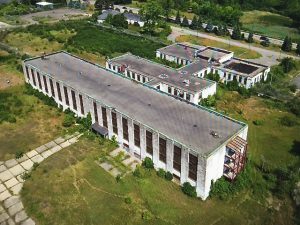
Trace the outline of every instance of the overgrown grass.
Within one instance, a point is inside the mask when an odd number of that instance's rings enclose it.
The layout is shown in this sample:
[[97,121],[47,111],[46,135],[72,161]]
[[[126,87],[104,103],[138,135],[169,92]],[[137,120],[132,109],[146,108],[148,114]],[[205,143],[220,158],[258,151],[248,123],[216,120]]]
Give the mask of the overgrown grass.
[[244,28],[253,32],[265,35],[276,38],[283,39],[287,35],[291,37],[295,42],[300,40],[300,33],[298,29],[292,27],[292,21],[290,18],[277,14],[272,13],[270,12],[260,11],[254,10],[256,11],[251,11],[245,12],[241,18],[241,24],[242,22]]
[[234,52],[236,57],[247,59],[251,59],[260,58],[261,56],[261,54],[253,50],[248,49],[231,45],[230,44],[229,45],[230,41],[228,41],[228,44],[209,39],[197,37],[190,35],[182,35],[178,37],[177,36],[176,41],[181,42],[189,42],[195,44],[207,46],[210,46],[225,49]]
[[21,151],[25,152],[44,144],[60,135],[63,131],[61,125],[64,115],[55,108],[44,105],[39,99],[34,96],[26,94],[25,87],[21,85],[13,87],[0,91],[0,96],[5,97],[1,99],[1,105],[5,106],[0,108],[2,109],[0,114],[3,115],[16,118],[16,122],[13,123],[7,119],[0,124],[0,160],[13,158],[16,151]]

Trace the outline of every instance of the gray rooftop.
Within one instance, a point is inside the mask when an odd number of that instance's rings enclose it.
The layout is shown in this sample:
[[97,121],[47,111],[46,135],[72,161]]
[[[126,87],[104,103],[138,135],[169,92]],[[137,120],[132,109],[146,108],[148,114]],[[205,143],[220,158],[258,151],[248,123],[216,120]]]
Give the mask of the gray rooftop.
[[[204,60],[200,60],[195,63],[190,64],[177,70],[173,68],[139,57],[129,53],[112,59],[109,62],[115,65],[124,66],[129,70],[137,73],[145,75],[152,78],[150,84],[154,85],[161,82],[174,86],[186,91],[195,93],[200,91],[212,85],[214,82],[209,80],[200,78],[191,75],[196,72],[207,67],[208,63]],[[184,80],[189,80],[190,84],[187,86]],[[162,76],[163,74],[168,76]]]
[[268,66],[263,65],[244,60],[237,58],[233,58],[229,60],[218,66],[215,66],[216,68],[221,69],[224,71],[232,72],[235,74],[242,75],[247,77],[251,77],[251,78],[255,76],[261,72],[269,68],[268,67]]
[[194,61],[196,51],[206,48],[202,46],[190,45],[182,43],[176,43],[159,49],[157,50],[167,55],[175,56],[181,58],[186,59],[190,61]]
[[205,48],[205,49],[198,52],[198,56],[209,59],[210,58],[212,58],[216,60],[220,60],[223,57],[227,55],[232,54],[232,52],[221,49],[210,47],[209,47]]
[[[143,124],[192,149],[200,154],[206,155],[213,151],[243,128],[245,125],[215,112],[183,102],[144,85],[138,84],[117,74],[107,70],[97,65],[88,62],[64,52],[59,52],[47,56],[45,59],[37,58],[30,59],[25,61],[25,65],[30,65],[40,70],[42,74],[45,73],[60,81],[78,91],[84,93],[110,107],[112,107],[124,114]],[[214,137],[210,134],[211,130],[216,132],[220,135],[219,139]]]

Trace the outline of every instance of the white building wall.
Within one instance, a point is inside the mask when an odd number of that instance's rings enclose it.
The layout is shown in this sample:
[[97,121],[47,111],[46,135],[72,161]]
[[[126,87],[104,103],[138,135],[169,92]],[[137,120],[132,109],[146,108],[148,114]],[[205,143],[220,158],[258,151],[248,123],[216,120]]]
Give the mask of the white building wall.
[[[150,130],[153,135],[153,155],[151,156],[146,153],[146,129],[150,129],[136,122],[131,119],[126,117],[128,121],[128,129],[129,141],[123,139],[122,114],[116,110],[118,129],[117,134],[113,133],[112,124],[112,118],[111,114],[112,110],[108,107],[104,106],[106,109],[106,113],[108,125],[108,136],[110,139],[115,135],[119,144],[128,143],[129,147],[129,151],[132,155],[135,152],[141,156],[143,160],[147,155],[152,158],[156,168],[162,168],[180,177],[180,183],[182,184],[187,181],[194,185],[196,185],[197,195],[203,199],[208,198],[211,182],[211,181],[215,181],[223,175],[223,170],[226,142],[206,158],[198,155],[197,182],[193,182],[188,178],[189,164],[189,153],[191,150],[183,146],[178,145],[181,147],[181,173],[173,169],[174,140],[163,137],[166,141],[166,163],[161,162],[159,159],[159,133],[156,131]],[[90,112],[92,116],[92,121],[95,123],[93,103],[95,100],[83,94],[82,93],[85,115]],[[55,97],[55,102],[62,104],[64,108],[69,108],[65,103],[63,87],[64,86],[68,88],[70,107],[73,108],[71,92],[71,88],[65,85],[61,85],[61,90],[63,101],[61,102]],[[140,149],[134,145],[134,134],[133,125],[134,123],[138,124],[140,128]],[[97,111],[99,123],[102,126],[102,115],[101,104],[97,101]],[[81,116],[80,108],[79,93],[74,89],[76,98],[77,106],[76,114]],[[247,135],[248,127],[246,126],[238,135],[247,140]],[[56,80],[53,80],[54,89],[56,90]],[[50,85],[48,86],[49,91],[51,94]],[[30,82],[26,77],[25,77],[26,82]],[[57,91],[54,95],[58,96]]]
[[209,96],[215,95],[216,93],[217,85],[215,81],[212,85],[202,90],[202,98],[204,99],[208,97]]

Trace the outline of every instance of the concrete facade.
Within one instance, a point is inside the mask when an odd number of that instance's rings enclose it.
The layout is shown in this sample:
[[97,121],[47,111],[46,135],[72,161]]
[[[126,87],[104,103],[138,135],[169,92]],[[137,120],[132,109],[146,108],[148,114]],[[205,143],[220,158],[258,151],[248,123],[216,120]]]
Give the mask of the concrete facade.
[[[235,132],[213,151],[208,154],[199,152],[198,150],[183,144],[163,133],[145,124],[142,124],[132,116],[123,113],[116,108],[104,103],[102,99],[96,99],[76,88],[71,86],[66,82],[57,79],[52,75],[32,65],[30,60],[26,60],[23,65],[24,74],[26,83],[28,83],[34,88],[54,99],[58,105],[63,107],[63,109],[71,109],[78,117],[84,117],[90,112],[92,117],[92,122],[104,126],[104,119],[102,115],[102,107],[106,109],[106,113],[108,136],[111,139],[114,135],[120,146],[124,147],[130,154],[134,155],[143,160],[146,157],[150,157],[153,161],[156,169],[162,168],[170,172],[179,178],[180,183],[189,182],[196,187],[197,195],[203,199],[208,197],[210,189],[211,181],[215,181],[223,175],[223,170],[226,144],[236,136],[239,136],[247,140],[247,134],[248,126],[244,125]],[[189,157],[190,153],[198,158],[197,171],[192,171],[197,174],[196,180],[189,177],[189,170],[192,170]],[[174,168],[174,145],[181,149],[180,171]],[[166,162],[161,161],[159,155],[160,150],[159,141],[160,138],[166,140]],[[152,132],[152,143],[153,154],[148,154],[146,144],[146,131]],[[123,139],[123,127],[122,120],[124,117],[127,121],[128,125],[128,140]],[[140,140],[140,146],[135,145],[134,125],[138,125],[140,132],[139,138]],[[113,131],[112,113],[116,113],[117,132]],[[38,83],[38,75],[42,80],[46,79],[46,85],[40,87]],[[59,92],[57,89],[56,82],[59,82],[62,100],[59,99]],[[79,96],[82,95],[84,113],[81,112],[81,107]],[[72,90],[75,94],[76,110],[73,106]],[[51,81],[53,82],[54,91],[54,95],[52,94]],[[95,114],[94,105],[96,105],[97,111],[97,117]],[[67,90],[68,97],[65,96],[64,89]],[[69,101],[67,105],[67,97]],[[111,76],[117,76],[112,74]]]

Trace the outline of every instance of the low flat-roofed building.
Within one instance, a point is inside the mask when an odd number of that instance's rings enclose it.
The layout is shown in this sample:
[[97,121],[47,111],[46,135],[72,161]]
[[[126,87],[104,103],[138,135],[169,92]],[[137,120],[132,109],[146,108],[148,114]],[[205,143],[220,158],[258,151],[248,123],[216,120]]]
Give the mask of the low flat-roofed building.
[[[194,76],[189,72],[184,69],[176,69],[148,60],[128,53],[124,55],[108,60],[106,64],[106,68],[116,72],[122,73],[127,77],[134,80],[156,88],[162,91],[196,104],[198,104],[200,100],[216,93],[216,82]],[[197,66],[199,71],[200,64]],[[206,69],[206,65],[202,66]],[[206,61],[202,62],[205,64]]]
[[256,83],[267,80],[267,76],[270,71],[269,67],[264,65],[236,58],[233,58],[222,64],[216,66],[212,66],[212,70],[216,72],[220,75],[220,79],[226,81],[224,82],[232,81],[235,79],[240,83],[244,85],[247,89],[255,85]]
[[[161,48],[156,51],[156,57],[170,61],[185,66],[185,70],[190,72],[199,77],[205,77],[208,73],[212,72],[220,74],[221,81],[226,83],[233,80],[233,78],[239,77],[237,78],[238,83],[246,88],[249,88],[253,86],[257,83],[262,81],[266,81],[268,74],[270,70],[270,67],[264,65],[251,62],[246,60],[235,58],[233,52],[218,48],[207,46],[208,47],[202,46],[194,45],[187,43],[176,43],[171,45]],[[202,62],[207,61],[206,68],[204,68],[205,63]],[[197,65],[201,65],[199,69]]]
[[[170,172],[179,179],[181,184],[189,182],[196,187],[197,195],[203,199],[208,198],[211,183],[224,175],[234,173],[234,168],[228,170],[231,164],[240,162],[236,160],[237,150],[244,154],[246,153],[248,125],[208,109],[173,98],[162,92],[149,86],[140,84],[118,74],[65,52],[59,52],[26,60],[23,65],[25,81],[44,94],[53,98],[64,109],[71,109],[77,116],[84,117],[90,112],[95,129],[111,138],[115,136],[119,144],[132,154],[142,159],[149,156],[153,161],[156,169],[161,168]],[[231,148],[236,139],[242,139],[244,144],[236,150]]]

